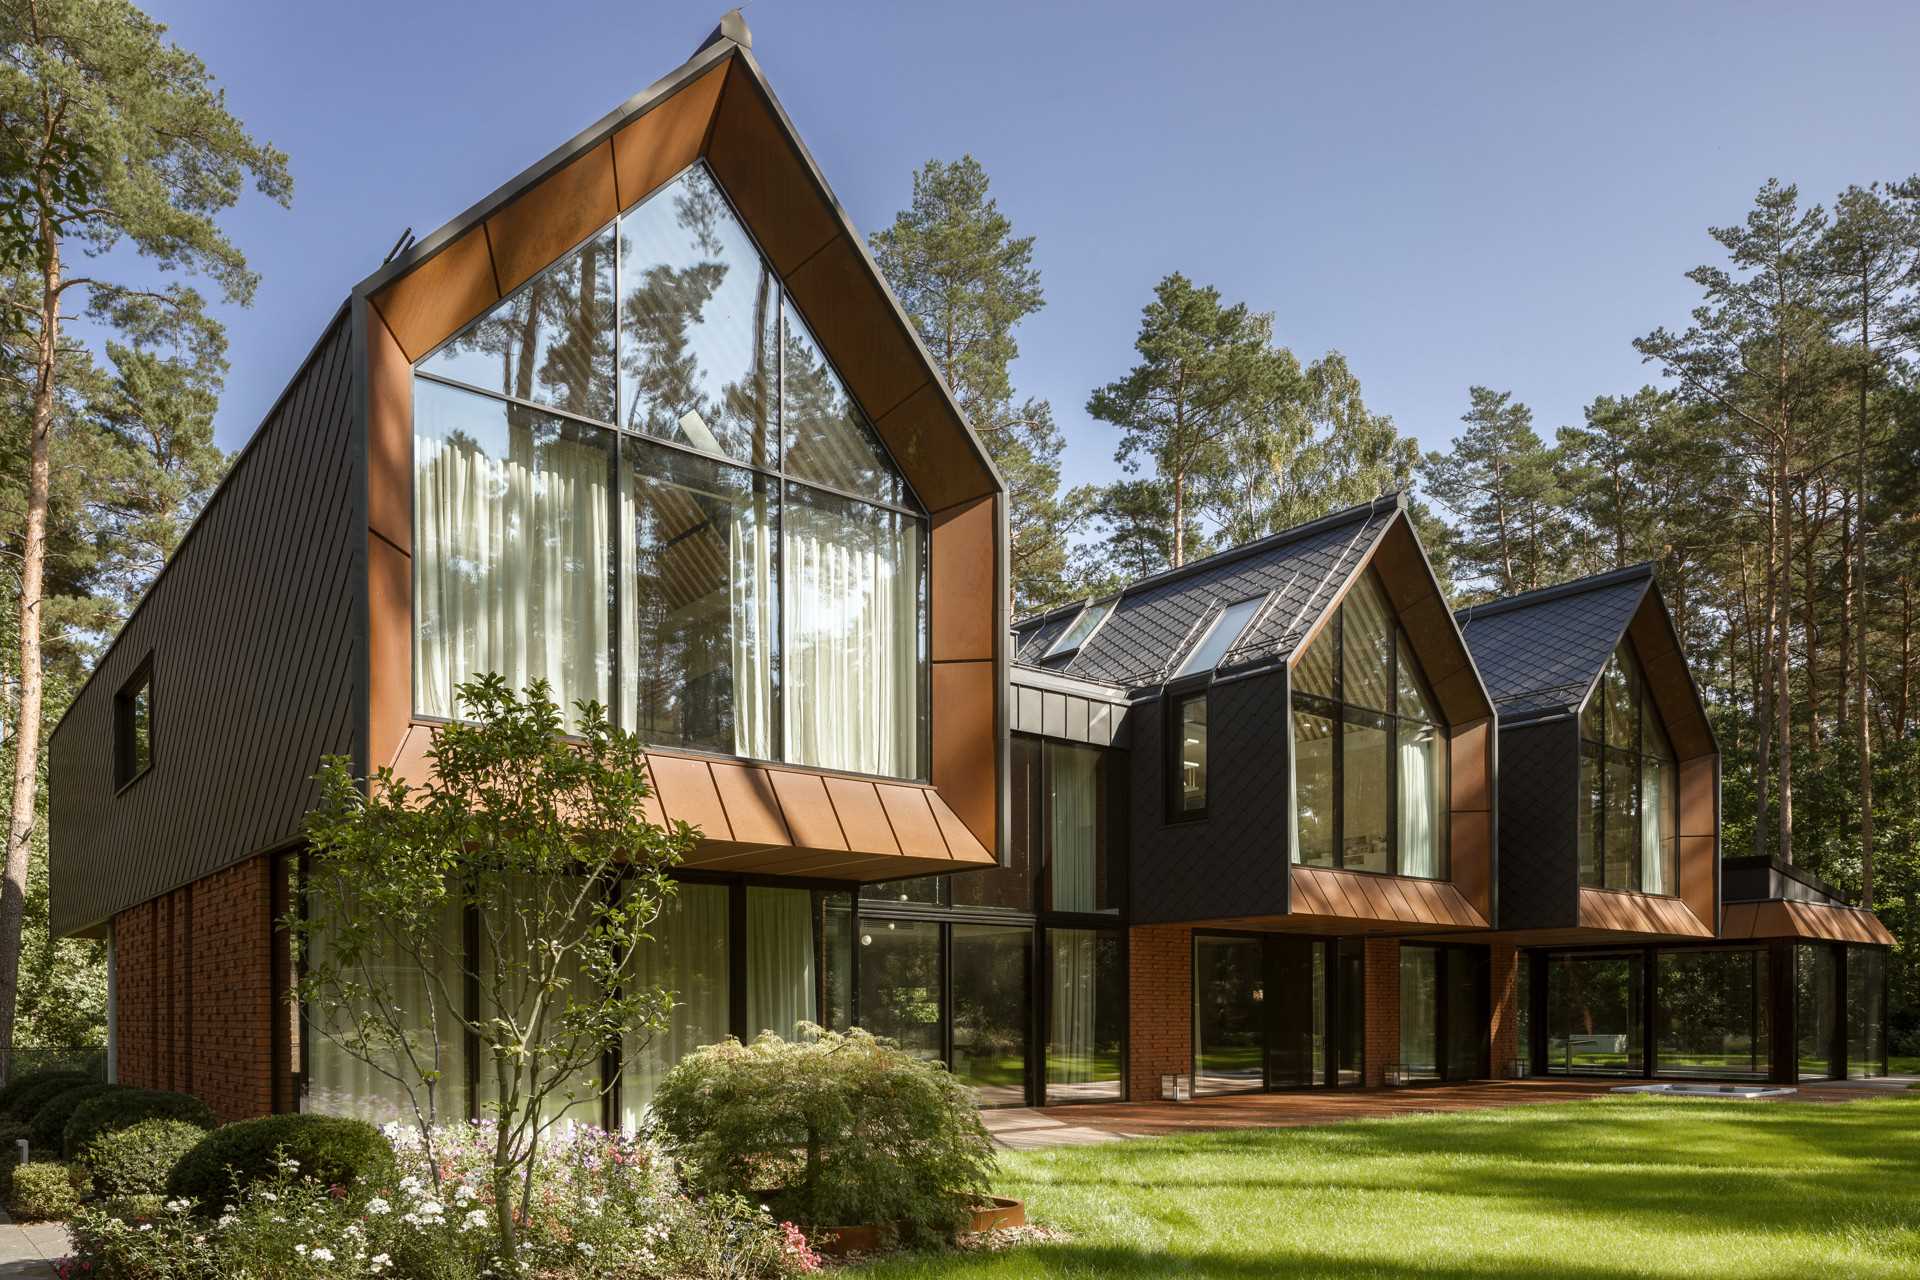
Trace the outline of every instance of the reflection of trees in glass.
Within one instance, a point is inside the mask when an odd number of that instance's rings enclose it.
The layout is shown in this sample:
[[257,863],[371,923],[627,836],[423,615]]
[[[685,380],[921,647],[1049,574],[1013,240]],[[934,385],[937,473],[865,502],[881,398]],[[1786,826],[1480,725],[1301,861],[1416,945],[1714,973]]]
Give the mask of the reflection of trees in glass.
[[902,495],[892,468],[849,396],[802,322],[789,310],[784,331],[782,419],[785,431],[786,467],[792,475],[879,500],[899,502]]
[[1755,950],[1670,952],[1659,955],[1657,1002],[1659,1069],[1680,1074],[1701,1070],[1764,1074],[1771,1064],[1765,1010],[1762,1006],[1767,990],[1766,953]]

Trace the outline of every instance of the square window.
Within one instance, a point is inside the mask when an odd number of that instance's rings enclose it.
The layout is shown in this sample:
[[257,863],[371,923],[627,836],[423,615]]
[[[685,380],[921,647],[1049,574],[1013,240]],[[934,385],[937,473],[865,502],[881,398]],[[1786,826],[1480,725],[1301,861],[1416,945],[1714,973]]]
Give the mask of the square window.
[[123,787],[145,772],[152,765],[152,663],[150,656],[116,696],[114,725],[115,741],[114,762],[116,787]]

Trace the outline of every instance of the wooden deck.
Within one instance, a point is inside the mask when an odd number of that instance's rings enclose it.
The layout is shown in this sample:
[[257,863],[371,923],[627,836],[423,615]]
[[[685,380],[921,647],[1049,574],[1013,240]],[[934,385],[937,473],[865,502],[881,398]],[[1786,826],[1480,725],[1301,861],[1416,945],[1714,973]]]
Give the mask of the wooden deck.
[[[1203,1097],[1190,1102],[1097,1103],[1045,1108],[1017,1108],[982,1112],[986,1125],[1000,1145],[1014,1149],[1103,1143],[1122,1139],[1239,1129],[1313,1126],[1359,1119],[1577,1101],[1607,1095],[1613,1087],[1636,1080],[1538,1078],[1410,1087],[1399,1089],[1327,1090]],[[1793,1096],[1759,1101],[1836,1103],[1888,1095],[1885,1087],[1836,1082],[1800,1085]]]

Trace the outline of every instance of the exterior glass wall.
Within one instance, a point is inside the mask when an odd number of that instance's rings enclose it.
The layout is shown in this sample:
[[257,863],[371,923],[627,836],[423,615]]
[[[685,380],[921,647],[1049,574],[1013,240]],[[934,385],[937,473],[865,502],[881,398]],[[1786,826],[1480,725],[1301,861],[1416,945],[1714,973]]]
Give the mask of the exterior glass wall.
[[1670,742],[1643,681],[1631,642],[1624,639],[1611,657],[1581,715],[1581,762],[1578,836],[1580,883],[1585,886],[1663,894],[1677,893],[1678,774]]
[[415,711],[451,718],[456,683],[495,670],[517,688],[544,677],[568,716],[576,699],[595,698],[649,742],[889,776],[926,777],[928,654],[926,520],[883,447],[705,167],[696,165],[423,358],[415,371]]
[[1798,1076],[1802,1079],[1831,1078],[1839,1064],[1841,1016],[1840,974],[1835,948],[1827,944],[1800,944],[1795,947],[1795,997]]
[[1261,1089],[1266,1084],[1263,1063],[1266,1042],[1264,953],[1261,940],[1252,937],[1196,935],[1193,954],[1193,1026],[1194,1092],[1219,1093]]
[[1768,953],[1759,948],[1662,951],[1656,958],[1656,1073],[1661,1075],[1765,1078],[1771,1071]]
[[1440,995],[1440,958],[1437,948],[1404,944],[1400,948],[1400,1057],[1409,1080],[1438,1079],[1441,1074],[1439,1013]]
[[1447,877],[1448,750],[1445,728],[1417,660],[1372,569],[1354,584],[1328,626],[1302,656],[1293,673],[1294,857],[1303,864],[1427,878]]
[[858,969],[859,994],[858,1023],[874,1035],[891,1039],[917,1057],[943,1059],[943,962],[940,924],[928,921],[896,920],[862,920]]
[[1643,958],[1635,954],[1553,955],[1547,961],[1547,1071],[1558,1074],[1640,1074],[1644,1069]]
[[1201,931],[1194,934],[1192,953],[1192,1032],[1194,1088],[1198,1094],[1351,1085],[1361,1082],[1365,1033],[1363,973],[1364,950],[1358,940],[1333,940],[1266,933],[1256,934]]
[[973,1087],[983,1105],[1021,1105],[1026,1101],[1033,931],[1026,927],[955,923],[951,927],[952,1000],[951,1065],[954,1074]]
[[1050,1103],[1119,1099],[1124,1094],[1122,1050],[1126,1015],[1124,946],[1118,930],[1050,929],[1046,931],[1048,998],[1044,1101]]
[[1883,1077],[1888,1071],[1886,1031],[1887,983],[1886,950],[1878,947],[1851,946],[1846,949],[1847,1001],[1847,1062],[1849,1078]]

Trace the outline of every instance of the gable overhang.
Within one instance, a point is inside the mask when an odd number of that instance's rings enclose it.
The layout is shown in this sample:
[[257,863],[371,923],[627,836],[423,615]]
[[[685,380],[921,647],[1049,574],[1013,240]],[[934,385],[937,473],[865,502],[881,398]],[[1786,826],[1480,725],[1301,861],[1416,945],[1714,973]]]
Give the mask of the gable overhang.
[[736,29],[725,23],[688,61],[368,276],[353,289],[350,306],[364,374],[357,407],[368,465],[365,491],[368,649],[364,767],[420,765],[428,725],[412,714],[412,372],[413,364],[536,274],[697,163],[707,164],[798,309],[928,514],[931,786],[720,757],[683,770],[678,753],[661,753],[649,769],[668,818],[704,813],[702,850],[688,864],[864,881],[994,864],[1006,840],[1008,580],[1006,487],[917,334]]

